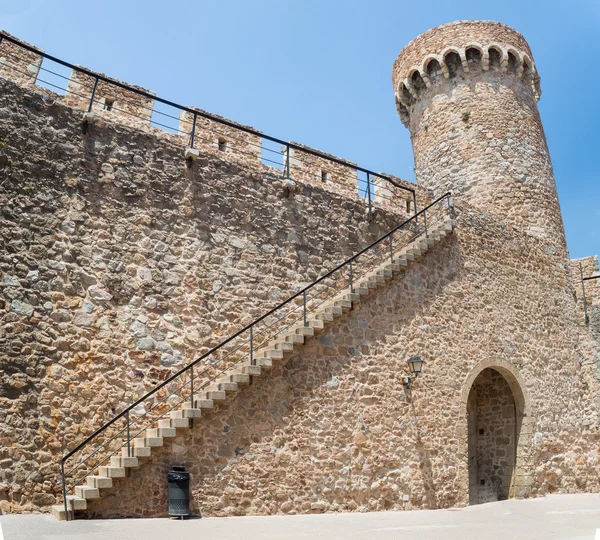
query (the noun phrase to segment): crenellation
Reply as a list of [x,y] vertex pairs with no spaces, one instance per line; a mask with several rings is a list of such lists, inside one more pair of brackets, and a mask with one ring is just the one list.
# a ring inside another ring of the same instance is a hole
[[[23,86],[31,86],[35,84],[41,67],[43,57],[40,55],[25,49],[5,39],[0,41],[0,76],[12,81]],[[36,47],[5,32],[3,32],[12,38],[40,52],[44,51]]]
[[[262,141],[260,136],[215,121],[200,115],[196,115],[194,134],[194,147],[202,152],[239,163],[244,163],[254,167],[260,167],[262,158]],[[182,110],[179,117],[179,132],[190,142],[194,121],[194,114],[186,110]],[[225,120],[235,126],[250,128],[219,115],[211,114],[211,116]],[[203,109],[193,107],[187,107],[202,113],[207,113]]]
[[[65,104],[88,111],[93,97],[93,101],[90,112],[100,117],[135,127],[146,128],[150,126],[150,121],[153,114],[154,100],[101,79],[97,79],[93,76],[81,71],[72,70],[64,98]],[[155,93],[139,86],[129,85],[136,90],[153,95]],[[108,78],[111,81],[122,84],[123,82]],[[106,78],[105,74],[96,74]]]
[[[291,178],[297,178],[302,181],[312,184],[320,185],[327,189],[352,197],[356,197],[358,193],[358,175],[356,167],[356,163],[344,161],[344,165],[296,148],[289,148],[289,173]],[[287,145],[281,148],[284,160],[284,171],[288,164]],[[291,141],[295,145],[310,150],[317,151],[316,149]],[[329,154],[323,154],[336,159],[340,159]]]

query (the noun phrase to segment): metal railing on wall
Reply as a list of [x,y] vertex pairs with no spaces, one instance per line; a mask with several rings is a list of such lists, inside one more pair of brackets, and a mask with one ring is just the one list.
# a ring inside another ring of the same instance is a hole
[[[234,152],[242,157],[255,158],[259,155],[262,164],[279,171],[283,178],[294,179],[298,176],[309,176],[314,184],[318,183],[344,185],[366,203],[368,219],[371,220],[376,202],[392,207],[405,203],[403,212],[411,215],[418,212],[416,190],[403,185],[384,174],[375,172],[339,158],[302,145],[283,140],[198,109],[184,106],[157,96],[140,88],[129,85],[65,61],[34,48],[0,31],[0,47],[4,40],[43,59],[36,76],[24,69],[17,67],[24,60],[4,50],[2,54],[15,62],[4,62],[3,70],[7,68],[58,94],[63,93],[65,98],[78,101],[78,106],[91,113],[96,111],[122,115],[180,136],[183,143],[190,148],[215,146],[215,140],[236,143]],[[112,100],[97,95],[101,84],[105,95],[107,86],[119,94],[118,99]],[[70,69],[72,74],[68,77],[44,65],[44,60],[60,67]],[[300,163],[305,171],[294,171],[294,163]],[[73,72],[79,74],[82,79],[73,84]],[[130,98],[134,95],[144,100],[135,102]],[[198,126],[201,120],[210,121],[202,125]],[[165,110],[158,110],[157,104],[161,105]]]

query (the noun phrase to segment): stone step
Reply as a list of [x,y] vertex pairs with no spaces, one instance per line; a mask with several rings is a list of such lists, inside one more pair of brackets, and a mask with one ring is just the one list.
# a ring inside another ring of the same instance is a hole
[[[151,457],[151,448],[143,446],[132,446],[130,450],[131,450],[131,457]],[[122,448],[121,455],[128,458],[128,448]]]
[[175,428],[168,427],[170,428],[152,428],[147,430],[148,437],[156,437],[169,438],[176,437],[177,433]]
[[253,376],[260,376],[261,374],[261,366],[255,365],[245,365],[240,368],[242,374],[245,374]]
[[[64,509],[64,505],[53,505],[51,508],[51,513],[57,520],[62,521],[66,520],[66,514]],[[72,510],[68,510],[68,520],[74,520],[74,514]]]
[[303,325],[295,328],[295,333],[299,335],[306,336],[313,336],[315,332],[314,333],[314,329],[309,326],[303,326]]
[[256,359],[262,358],[283,359],[284,354],[282,350],[273,349],[269,348],[258,350],[254,355]]
[[313,318],[307,320],[307,325],[308,323],[309,327],[317,331],[322,330],[324,327],[324,321],[319,319]]
[[[273,343],[273,347],[278,350],[281,350],[285,352],[293,351],[294,349],[294,343],[287,341],[278,341]],[[298,336],[301,337],[303,336]]]
[[341,306],[333,305],[329,305],[325,307],[325,311],[332,314],[335,317],[340,316],[343,314],[343,310]]
[[393,277],[393,273],[392,269],[388,269],[387,267],[381,270],[378,270],[378,275],[384,278],[385,279],[389,279]]
[[334,316],[332,313],[324,312],[320,312],[315,315],[316,318],[322,321],[325,321],[330,322],[334,320]]
[[193,408],[188,406],[177,410],[171,411],[170,415],[172,419],[180,419],[197,418],[201,417],[202,410],[199,408]]
[[352,292],[345,294],[342,299],[345,300],[352,302],[356,302],[360,301],[360,294],[359,294],[355,292]]
[[169,418],[167,419],[162,419],[158,421],[158,428],[189,428],[189,418]]
[[334,305],[340,307],[341,307],[343,312],[348,312],[352,307],[352,301],[343,299],[339,299],[339,300],[334,301]]
[[377,288],[377,282],[374,280],[369,279],[369,280],[364,281],[360,282],[357,288],[358,289],[364,288],[369,289],[373,289]]
[[197,409],[213,409],[214,407],[214,400],[205,398],[200,398],[200,397],[194,400],[194,407]]
[[124,467],[102,466],[99,469],[99,476],[114,478],[122,478],[126,476],[126,470]]
[[[353,292],[356,294],[361,295],[365,295],[369,294],[369,288],[365,286],[366,287],[364,287],[360,285],[357,287],[355,287]],[[376,283],[375,286],[376,288]]]
[[100,497],[100,493],[99,489],[85,485],[86,486],[75,486],[75,495],[80,498],[86,499],[96,499]]
[[118,468],[135,468],[139,466],[138,458],[136,457],[113,456],[111,459],[111,467]]
[[87,477],[86,480],[88,486],[93,488],[104,489],[112,488],[113,484],[112,478],[103,476],[92,475]]
[[273,364],[272,359],[273,358],[254,358],[254,363],[255,365],[266,369],[271,368]]
[[217,381],[215,385],[210,387],[210,391],[215,390],[224,391],[227,393],[236,393],[239,389],[237,383],[233,382]]
[[385,276],[381,275],[380,276],[378,272],[376,272],[370,276],[369,279],[370,280],[375,281],[375,282],[380,284],[385,282],[386,281]]
[[228,380],[221,381],[224,382],[228,382],[245,385],[243,384],[249,384],[250,380],[250,375],[248,374],[233,373],[228,375]]
[[75,495],[67,495],[66,499],[68,500],[67,504],[68,508],[76,511],[81,510],[87,510],[87,503],[86,499],[80,497]]
[[133,439],[133,447],[159,447],[163,446],[164,442],[162,437],[152,437],[147,435],[146,437],[142,437]]
[[225,401],[227,398],[227,392],[224,390],[209,390],[206,392],[201,393],[198,397],[198,399],[209,399],[213,401]]
[[288,342],[294,344],[304,344],[305,340],[305,336],[303,335],[298,334],[294,333],[290,333],[286,334],[283,334],[281,338],[277,340],[277,342],[282,341]]

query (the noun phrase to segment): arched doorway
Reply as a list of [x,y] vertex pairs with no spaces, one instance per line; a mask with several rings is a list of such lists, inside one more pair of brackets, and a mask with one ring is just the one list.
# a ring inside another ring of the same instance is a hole
[[531,440],[533,421],[529,414],[529,401],[526,396],[521,378],[515,366],[504,360],[488,361],[481,361],[468,376],[463,389],[462,401],[463,405],[462,441],[459,445],[459,453],[467,466],[464,472],[468,479],[468,504],[478,504],[510,498],[527,496],[531,480]]

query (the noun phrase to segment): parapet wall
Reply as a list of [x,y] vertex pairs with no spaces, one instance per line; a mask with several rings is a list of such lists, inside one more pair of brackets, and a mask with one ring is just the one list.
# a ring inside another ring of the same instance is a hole
[[[310,153],[290,147],[288,167],[286,150],[281,155],[266,148],[260,131],[195,107],[187,107],[181,111],[175,125],[170,113],[156,112],[154,92],[138,86],[128,84],[81,67],[87,73],[73,69],[63,95],[35,85],[43,59],[41,55],[26,50],[4,39],[0,45],[0,76],[43,93],[72,107],[93,113],[84,117],[87,124],[108,121],[130,126],[143,131],[149,131],[165,139],[175,142],[185,148],[191,146],[202,153],[216,156],[223,160],[254,168],[259,172],[282,176],[288,173],[291,180],[305,184],[320,186],[367,204],[367,192],[359,181],[355,163],[349,162],[347,166],[334,161],[346,161],[314,149]],[[410,192],[388,184],[382,177],[373,182],[381,184],[380,197],[375,189],[371,190],[371,204],[374,208],[381,207],[398,210],[399,214],[408,216],[405,199],[413,197]],[[416,191],[422,207],[430,200],[427,190],[409,182],[401,181],[406,189]]]

